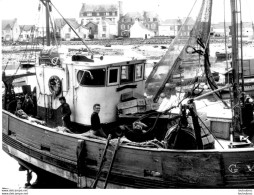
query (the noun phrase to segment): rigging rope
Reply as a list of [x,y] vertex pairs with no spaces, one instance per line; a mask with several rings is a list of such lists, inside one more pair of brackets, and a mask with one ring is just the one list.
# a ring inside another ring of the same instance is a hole
[[78,37],[86,47],[88,49],[88,53],[89,51],[93,56],[94,54],[83,40],[73,28],[69,23],[61,14],[58,10],[53,4],[50,0],[50,3],[55,9],[58,13],[64,20],[73,31]]

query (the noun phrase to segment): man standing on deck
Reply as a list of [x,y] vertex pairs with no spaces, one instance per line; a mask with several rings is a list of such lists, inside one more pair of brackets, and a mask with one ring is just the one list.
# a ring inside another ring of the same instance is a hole
[[64,98],[63,96],[59,98],[59,100],[61,104],[61,112],[62,116],[63,126],[69,129],[70,129],[71,123],[70,119],[71,111],[68,103],[66,103],[66,101],[65,96]]
[[34,105],[32,100],[29,94],[26,94],[25,97],[25,99],[22,105],[22,108],[26,114],[30,116],[33,115]]
[[107,138],[107,137],[103,130],[101,126],[99,115],[98,115],[100,111],[100,104],[94,104],[93,109],[94,112],[92,113],[91,118],[91,128],[93,131],[93,133],[94,135],[102,137]]

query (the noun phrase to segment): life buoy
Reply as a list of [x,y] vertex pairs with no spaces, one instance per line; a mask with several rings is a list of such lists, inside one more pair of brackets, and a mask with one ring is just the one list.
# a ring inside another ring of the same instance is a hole
[[51,59],[52,66],[53,64],[54,66],[58,64],[59,58],[60,57],[55,57]]
[[57,96],[61,93],[62,89],[61,82],[60,78],[57,76],[51,76],[49,79],[48,84],[50,92],[56,97]]

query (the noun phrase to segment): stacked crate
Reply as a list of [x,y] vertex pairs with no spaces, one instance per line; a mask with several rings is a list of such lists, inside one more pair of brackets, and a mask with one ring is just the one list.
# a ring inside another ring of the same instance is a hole
[[146,111],[155,110],[157,110],[159,107],[159,103],[154,103],[152,99],[151,98],[147,98],[145,99],[146,103]]
[[146,111],[146,108],[145,99],[132,99],[134,100],[125,101],[127,102],[122,102],[117,105],[118,110],[122,112],[121,113],[125,115],[126,114],[130,114],[141,113]]
[[152,99],[145,98],[145,96],[133,92],[129,92],[121,95],[121,101],[117,106],[117,108],[120,114],[126,115],[129,114],[143,113],[147,111],[153,110],[157,110],[159,108],[159,104],[157,103],[153,103]]

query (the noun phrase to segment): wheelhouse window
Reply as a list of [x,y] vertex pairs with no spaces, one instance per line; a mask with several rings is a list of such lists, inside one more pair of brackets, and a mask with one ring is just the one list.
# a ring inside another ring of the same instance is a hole
[[116,68],[110,68],[108,71],[108,85],[115,85],[119,84],[119,76],[118,72],[119,74],[119,70],[120,68],[118,67],[114,67]]
[[142,80],[143,78],[143,64],[136,64],[135,67],[135,81]]
[[92,70],[79,70],[77,74],[77,80],[80,85],[87,86],[105,86],[105,69],[96,69]]
[[133,65],[129,66],[122,66],[121,71],[121,84],[133,82],[134,78],[134,74],[133,69],[134,69]]

